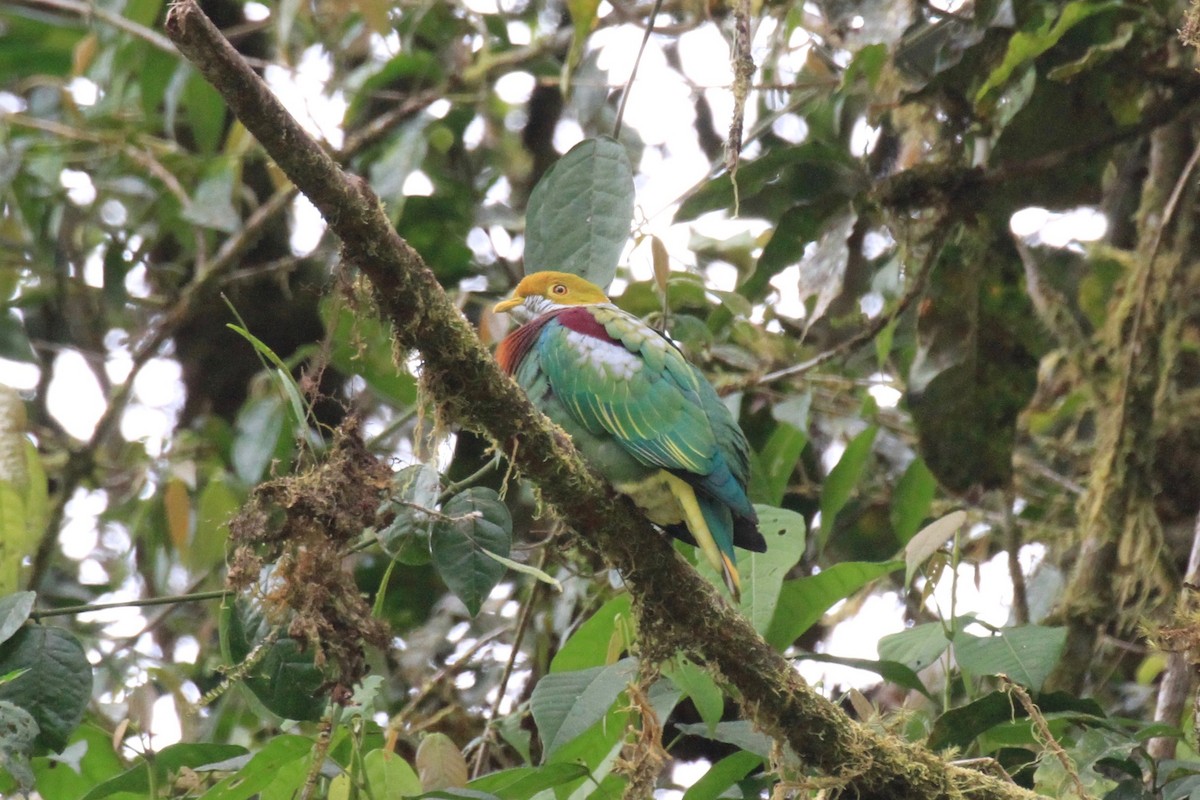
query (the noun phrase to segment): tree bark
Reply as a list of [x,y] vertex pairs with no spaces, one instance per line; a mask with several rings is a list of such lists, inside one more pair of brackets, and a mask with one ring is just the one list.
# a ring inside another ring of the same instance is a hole
[[425,384],[446,420],[488,434],[576,530],[587,533],[581,546],[592,547],[624,576],[634,601],[646,657],[665,657],[680,649],[717,668],[738,691],[747,715],[763,731],[787,745],[810,767],[841,780],[854,795],[876,798],[1031,798],[1037,795],[995,777],[949,764],[922,747],[859,725],[804,683],[786,659],[766,643],[742,617],[651,528],[634,507],[587,468],[567,437],[532,406],[516,384],[505,376],[419,256],[391,227],[378,200],[362,179],[344,174],[331,157],[300,128],[192,0],[183,0],[172,7],[166,21],[168,35],[226,100],[232,110],[295,184],[313,202],[342,241],[344,259],[371,280],[381,313],[392,323],[397,347],[421,352]]

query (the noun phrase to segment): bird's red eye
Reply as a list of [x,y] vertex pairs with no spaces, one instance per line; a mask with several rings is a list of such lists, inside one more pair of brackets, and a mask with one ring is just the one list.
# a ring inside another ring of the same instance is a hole
[[555,284],[552,288],[552,292],[557,295],[563,295],[567,293],[567,287],[562,284]]

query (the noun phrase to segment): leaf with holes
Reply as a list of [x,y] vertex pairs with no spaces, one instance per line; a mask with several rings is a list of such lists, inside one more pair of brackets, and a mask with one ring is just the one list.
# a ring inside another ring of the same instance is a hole
[[53,751],[61,750],[80,721],[91,696],[93,676],[90,664],[82,647],[74,635],[63,629],[30,624],[22,628],[0,647],[0,675],[24,670],[12,680],[0,685],[0,700],[6,700],[30,713],[40,729],[37,741]]
[[756,505],[760,530],[767,543],[766,553],[739,553],[739,563],[743,576],[741,609],[761,634],[767,630],[775,613],[785,575],[797,564],[805,551],[806,527],[804,517],[795,511],[763,505]]

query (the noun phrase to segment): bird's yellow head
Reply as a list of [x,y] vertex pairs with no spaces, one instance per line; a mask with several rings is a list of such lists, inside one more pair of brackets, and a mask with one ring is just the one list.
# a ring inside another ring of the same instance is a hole
[[527,276],[519,283],[511,297],[495,305],[493,309],[496,313],[510,312],[522,306],[532,313],[541,313],[553,307],[606,303],[610,300],[599,287],[576,275],[553,271],[542,271]]

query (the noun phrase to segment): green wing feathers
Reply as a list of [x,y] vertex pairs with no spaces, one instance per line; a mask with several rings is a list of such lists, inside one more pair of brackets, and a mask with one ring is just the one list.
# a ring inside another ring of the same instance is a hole
[[[709,474],[718,455],[718,444],[700,399],[692,388],[681,386],[672,369],[655,369],[645,361],[628,373],[608,369],[599,357],[590,357],[576,342],[579,335],[559,325],[545,330],[539,345],[541,364],[556,396],[590,433],[610,433],[643,464],[700,475]],[[636,360],[641,354],[633,350],[629,355]]]

